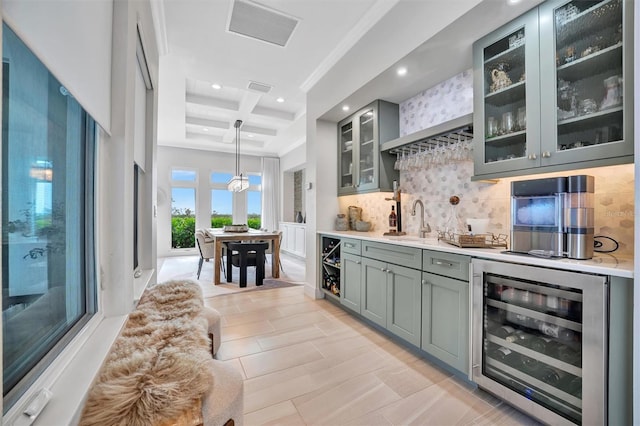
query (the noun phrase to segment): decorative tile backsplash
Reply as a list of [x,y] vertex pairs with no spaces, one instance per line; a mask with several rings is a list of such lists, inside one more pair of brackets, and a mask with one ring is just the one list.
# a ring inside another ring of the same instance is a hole
[[399,122],[400,136],[405,136],[441,123],[473,112],[473,71],[469,69],[433,87],[423,91],[411,98],[401,103],[399,107],[400,123]]
[[[593,175],[595,179],[595,235],[602,235],[610,237],[618,241],[620,245],[617,255],[633,256],[634,212],[634,169],[632,164],[522,177],[501,179],[496,183],[473,182],[469,179],[473,174],[473,162],[461,162],[426,170],[400,171],[400,180],[403,230],[412,235],[418,235],[419,223],[419,206],[415,218],[411,214],[413,202],[420,198],[425,204],[425,220],[432,228],[432,236],[436,236],[436,229],[444,227],[451,213],[450,196],[457,195],[460,199],[457,209],[458,216],[463,220],[467,218],[490,218],[489,231],[498,234],[510,234],[510,185],[512,180],[523,180],[582,174]],[[395,202],[384,200],[392,195],[388,193],[374,193],[339,197],[339,204],[341,212],[346,214],[349,205],[355,205],[363,208],[363,220],[371,221],[375,232],[385,232],[388,227],[388,215]]]
[[[539,175],[500,179],[497,183],[472,182],[473,162],[464,161],[427,169],[400,172],[401,208],[403,230],[411,235],[418,235],[420,215],[419,209],[415,217],[411,215],[413,202],[420,198],[425,205],[424,214],[425,220],[432,228],[432,236],[437,236],[436,230],[445,226],[452,212],[449,197],[455,195],[461,199],[456,208],[458,217],[463,221],[469,218],[490,218],[489,231],[498,234],[510,234],[510,186],[512,181],[583,174],[593,175],[595,179],[595,235],[602,235],[615,239],[619,244],[618,255],[633,256],[634,214],[634,168],[632,164]],[[468,70],[422,92],[400,104],[400,132],[402,136],[425,129],[473,111],[473,70]],[[372,223],[372,230],[381,233],[388,230],[388,216],[395,202],[384,199],[391,197],[391,193],[373,193],[339,197],[340,213],[347,213],[349,205],[361,206],[363,219]]]

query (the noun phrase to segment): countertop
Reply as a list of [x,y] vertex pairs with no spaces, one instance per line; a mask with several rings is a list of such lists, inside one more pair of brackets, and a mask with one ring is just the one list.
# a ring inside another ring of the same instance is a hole
[[414,236],[384,236],[380,233],[372,232],[342,231],[318,231],[318,234],[334,236],[340,238],[351,238],[399,245],[465,255],[485,259],[536,266],[605,275],[616,276],[626,278],[633,278],[634,265],[633,258],[617,256],[613,254],[595,253],[593,258],[589,260],[581,260],[562,258],[542,258],[524,254],[506,253],[504,248],[461,248],[439,240],[434,236],[429,236],[425,238]]

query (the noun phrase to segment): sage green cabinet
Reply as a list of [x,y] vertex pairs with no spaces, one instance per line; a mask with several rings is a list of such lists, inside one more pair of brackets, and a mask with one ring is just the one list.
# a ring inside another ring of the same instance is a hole
[[390,264],[387,267],[387,329],[393,333],[416,346],[420,346],[421,333],[421,272],[417,270],[396,265]]
[[633,0],[549,0],[474,43],[473,48],[474,80],[474,180],[576,169],[633,162]]
[[361,314],[366,318],[383,327],[407,341],[417,346],[420,344],[421,308],[420,296],[421,292],[421,271],[372,259],[362,257],[361,303]]
[[462,372],[468,373],[469,341],[469,282],[462,281],[429,273],[422,273],[422,321],[421,348],[432,355]]
[[379,191],[392,191],[392,181],[398,179],[398,171],[394,170],[395,158],[387,152],[381,152],[380,145],[399,136],[399,114],[398,105],[381,100],[377,100],[338,123],[338,196]]
[[346,243],[343,240],[343,252],[341,262],[341,267],[340,280],[341,284],[340,303],[344,306],[358,313],[361,313],[361,298],[362,266],[361,257],[357,255],[346,253],[344,248]]
[[386,328],[387,320],[387,263],[367,258],[362,258],[361,305],[361,315],[379,325]]

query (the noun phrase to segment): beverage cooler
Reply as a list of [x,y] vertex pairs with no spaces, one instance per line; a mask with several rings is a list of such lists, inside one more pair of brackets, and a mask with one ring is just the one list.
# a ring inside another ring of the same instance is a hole
[[606,399],[608,301],[609,288],[607,277],[595,275],[499,262],[474,259],[472,298],[473,305],[471,379],[481,387],[546,423],[553,424],[607,424]]

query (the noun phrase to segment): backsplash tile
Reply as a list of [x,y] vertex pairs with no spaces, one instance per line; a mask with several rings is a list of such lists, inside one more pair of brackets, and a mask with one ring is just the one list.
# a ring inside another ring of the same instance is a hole
[[[534,179],[546,177],[586,174],[595,176],[595,235],[604,235],[617,240],[620,245],[617,255],[633,256],[634,206],[634,170],[632,164],[522,177],[501,179],[496,183],[472,182],[473,162],[460,162],[432,169],[400,172],[400,187],[402,191],[402,214],[403,230],[412,235],[418,235],[419,223],[419,211],[415,217],[410,215],[413,202],[419,198],[425,203],[425,221],[429,223],[432,229],[432,236],[436,236],[436,229],[445,225],[451,210],[448,197],[455,195],[459,196],[458,215],[462,220],[471,217],[490,219],[489,231],[499,234],[510,234],[510,181]],[[346,214],[350,204],[363,208],[363,220],[371,221],[375,232],[385,232],[388,227],[388,215],[395,202],[384,200],[392,195],[388,193],[374,193],[339,197],[340,212]]]
[[469,69],[455,76],[419,93],[411,98],[401,103],[399,107],[400,120],[399,127],[401,137],[441,123],[473,112],[473,70]]

